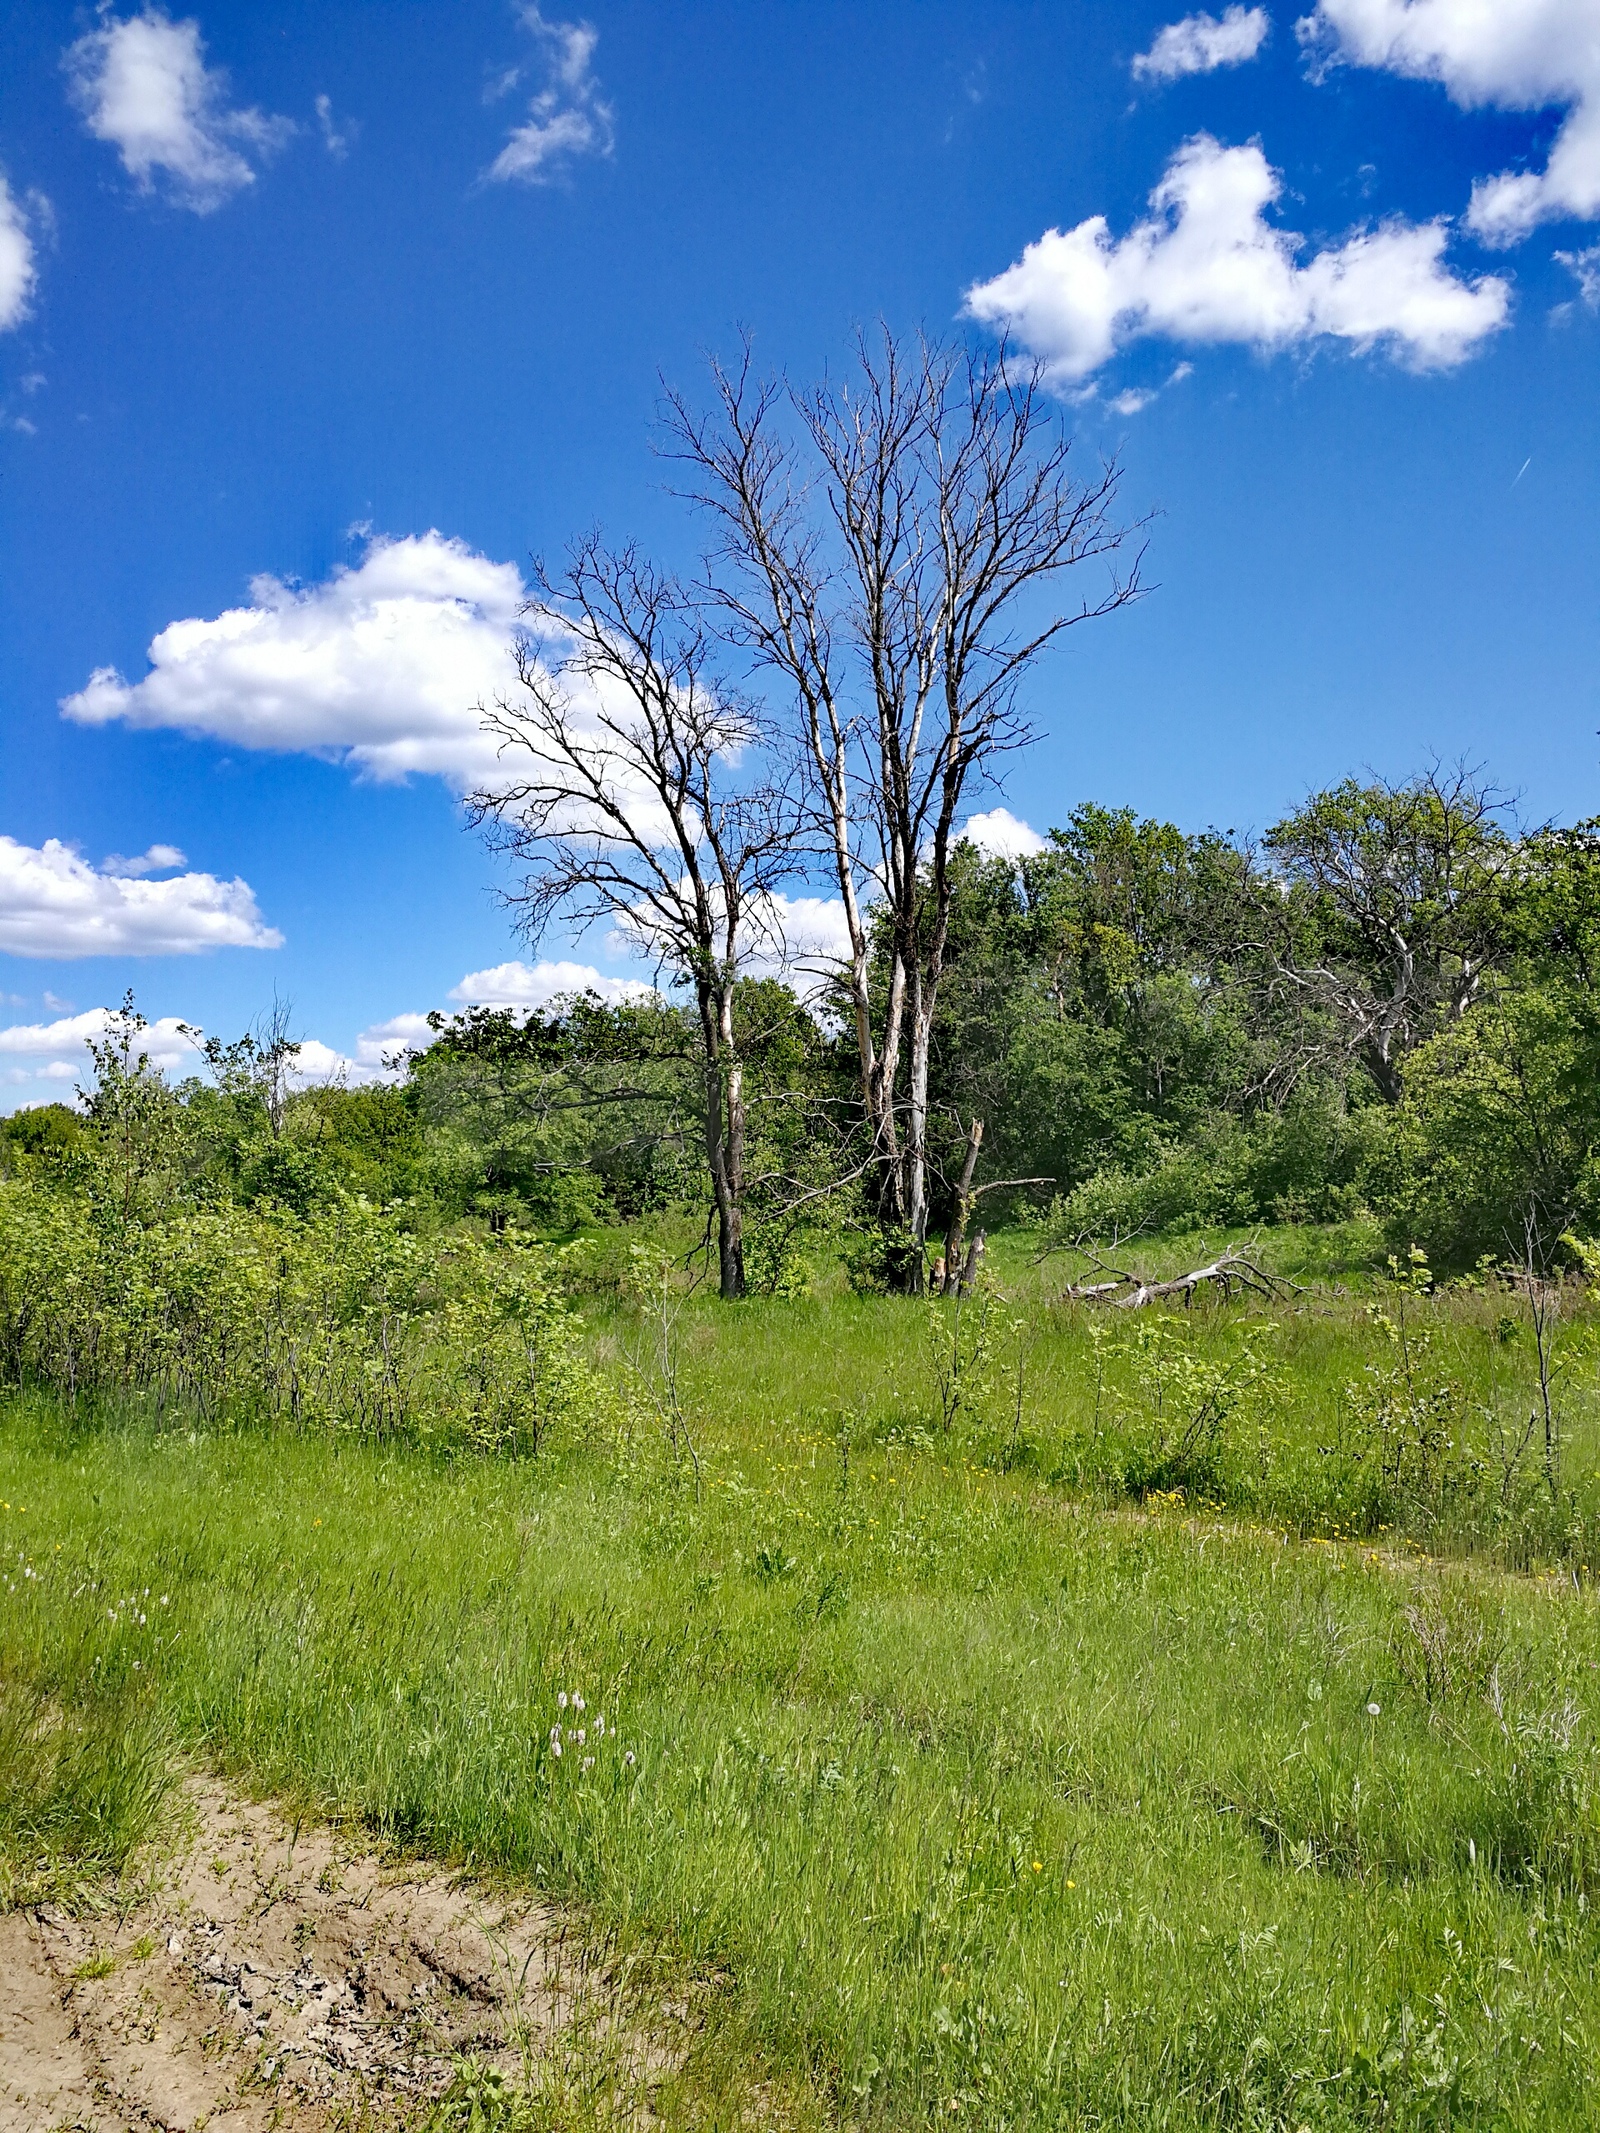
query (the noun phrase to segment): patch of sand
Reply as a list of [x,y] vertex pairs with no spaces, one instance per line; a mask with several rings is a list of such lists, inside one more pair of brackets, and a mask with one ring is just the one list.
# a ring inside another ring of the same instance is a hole
[[[300,1824],[207,1778],[186,1783],[188,1837],[172,1855],[149,1863],[117,1911],[77,1916],[52,1905],[0,1917],[0,2133],[156,2133],[305,2133],[356,2117],[415,2117],[448,2081],[455,2055],[469,2052],[515,2081],[533,2054],[593,2027],[612,1983],[590,1967],[554,1909],[505,1903],[442,1872],[387,1862],[324,1827]],[[650,2080],[649,2053],[628,2051],[636,2075]]]

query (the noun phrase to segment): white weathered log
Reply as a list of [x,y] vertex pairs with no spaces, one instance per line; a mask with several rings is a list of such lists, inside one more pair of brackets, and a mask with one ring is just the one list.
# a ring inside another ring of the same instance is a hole
[[1265,1270],[1248,1252],[1230,1248],[1206,1265],[1167,1280],[1156,1280],[1130,1271],[1101,1267],[1111,1278],[1094,1283],[1068,1286],[1063,1293],[1063,1301],[1106,1303],[1117,1309],[1139,1309],[1154,1301],[1181,1294],[1188,1302],[1203,1285],[1214,1283],[1226,1294],[1236,1287],[1273,1299],[1294,1290],[1295,1285]]

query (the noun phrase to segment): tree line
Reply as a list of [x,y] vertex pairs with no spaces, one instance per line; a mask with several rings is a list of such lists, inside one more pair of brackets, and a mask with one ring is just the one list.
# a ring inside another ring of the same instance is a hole
[[[859,1287],[908,1291],[926,1282],[936,1253],[953,1268],[969,1223],[1022,1217],[1056,1237],[1102,1242],[1179,1225],[1375,1218],[1393,1247],[1419,1244],[1439,1266],[1560,1248],[1564,1233],[1600,1231],[1600,826],[1522,831],[1482,778],[1432,771],[1403,782],[1349,781],[1312,796],[1254,842],[1085,804],[1032,856],[996,859],[957,839],[946,859],[940,977],[927,1043],[924,1230],[920,1237],[886,1196],[873,1116],[862,1097],[851,969],[838,970],[821,999],[773,978],[733,977],[710,1028],[692,980],[619,1005],[577,997],[528,1013],[479,1009],[433,1017],[434,1041],[408,1054],[394,1083],[295,1088],[295,1047],[282,1017],[232,1044],[200,1039],[205,1070],[175,1084],[150,1065],[131,1000],[98,1046],[85,1105],[19,1112],[0,1135],[0,1169],[52,1190],[87,1191],[116,1223],[148,1223],[176,1205],[279,1206],[306,1216],[346,1195],[404,1208],[406,1223],[562,1234],[670,1216],[721,1272],[717,1232],[733,1202],[745,1291],[784,1293],[819,1246],[843,1255]],[[898,970],[891,912],[868,905],[866,991],[873,1029],[881,1028]],[[738,1172],[713,1168],[731,1056],[740,1065]]]
[[[65,1177],[87,1162],[128,1221],[165,1193],[307,1208],[336,1190],[407,1202],[423,1218],[564,1228],[667,1209],[690,1212],[724,1298],[791,1285],[807,1239],[834,1234],[860,1285],[917,1293],[940,1255],[950,1279],[979,1210],[1097,1238],[1186,1221],[1331,1220],[1363,1209],[1444,1261],[1536,1236],[1546,1253],[1594,1211],[1596,828],[1525,827],[1481,774],[1435,766],[1400,782],[1355,776],[1314,795],[1255,840],[1084,804],[1030,857],[985,858],[961,827],[1031,737],[1029,681],[1069,632],[1141,597],[1142,526],[1121,515],[1115,464],[1082,469],[1042,376],[1001,349],[860,336],[845,370],[812,387],[715,365],[706,406],[668,396],[659,433],[665,464],[706,539],[688,573],[590,532],[533,575],[510,691],[479,710],[500,745],[500,771],[468,800],[471,820],[514,863],[513,916],[530,946],[554,923],[619,929],[655,967],[657,991],[628,1005],[572,998],[537,1012],[441,1016],[394,1086],[294,1090],[294,1045],[282,1018],[233,1043],[197,1037],[208,1073],[171,1087],[142,1054],[132,1002],[98,1051],[86,1113],[32,1112],[7,1127],[4,1160]],[[795,946],[793,897],[835,897],[844,947],[823,959]]]

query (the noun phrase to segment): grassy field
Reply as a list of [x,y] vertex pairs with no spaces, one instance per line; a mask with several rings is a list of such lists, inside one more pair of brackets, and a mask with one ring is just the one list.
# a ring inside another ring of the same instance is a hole
[[1105,1318],[1049,1305],[1063,1275],[1003,1243],[989,1314],[827,1294],[791,1303],[687,1306],[667,1339],[679,1406],[661,1381],[662,1322],[620,1300],[591,1307],[594,1353],[637,1386],[631,1418],[518,1462],[84,1415],[20,1394],[0,1414],[0,1844],[15,1893],[85,1862],[114,1870],[152,1823],[175,1749],[404,1844],[557,1891],[664,1986],[695,1982],[704,2022],[662,2105],[671,2124],[732,2126],[757,2090],[768,2122],[1006,2127],[1575,2127],[1591,2123],[1600,2016],[1600,1807],[1594,1790],[1600,1630],[1583,1565],[1597,1464],[1586,1316],[1562,1329],[1556,1386],[1563,1443],[1553,1491],[1534,1437],[1506,1464],[1537,1400],[1535,1357],[1517,1297],[1487,1290],[1433,1301],[1340,1273],[1338,1240],[1281,1238],[1274,1249],[1319,1285],[1286,1305]]

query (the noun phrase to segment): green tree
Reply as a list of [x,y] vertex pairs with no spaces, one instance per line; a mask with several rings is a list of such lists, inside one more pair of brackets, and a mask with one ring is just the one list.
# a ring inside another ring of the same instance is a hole
[[1263,938],[1284,986],[1301,993],[1332,1017],[1348,1055],[1360,1060],[1385,1103],[1400,1103],[1409,1051],[1463,1016],[1514,949],[1507,899],[1519,868],[1519,843],[1503,822],[1504,807],[1488,783],[1463,770],[1448,776],[1435,770],[1397,784],[1349,779],[1316,795],[1268,831],[1263,843],[1277,870],[1259,901]]
[[117,1012],[109,1016],[101,1037],[87,1040],[96,1079],[87,1101],[103,1204],[123,1224],[152,1217],[166,1208],[180,1184],[187,1136],[184,1108],[143,1045],[148,1020],[136,1009],[131,989]]

